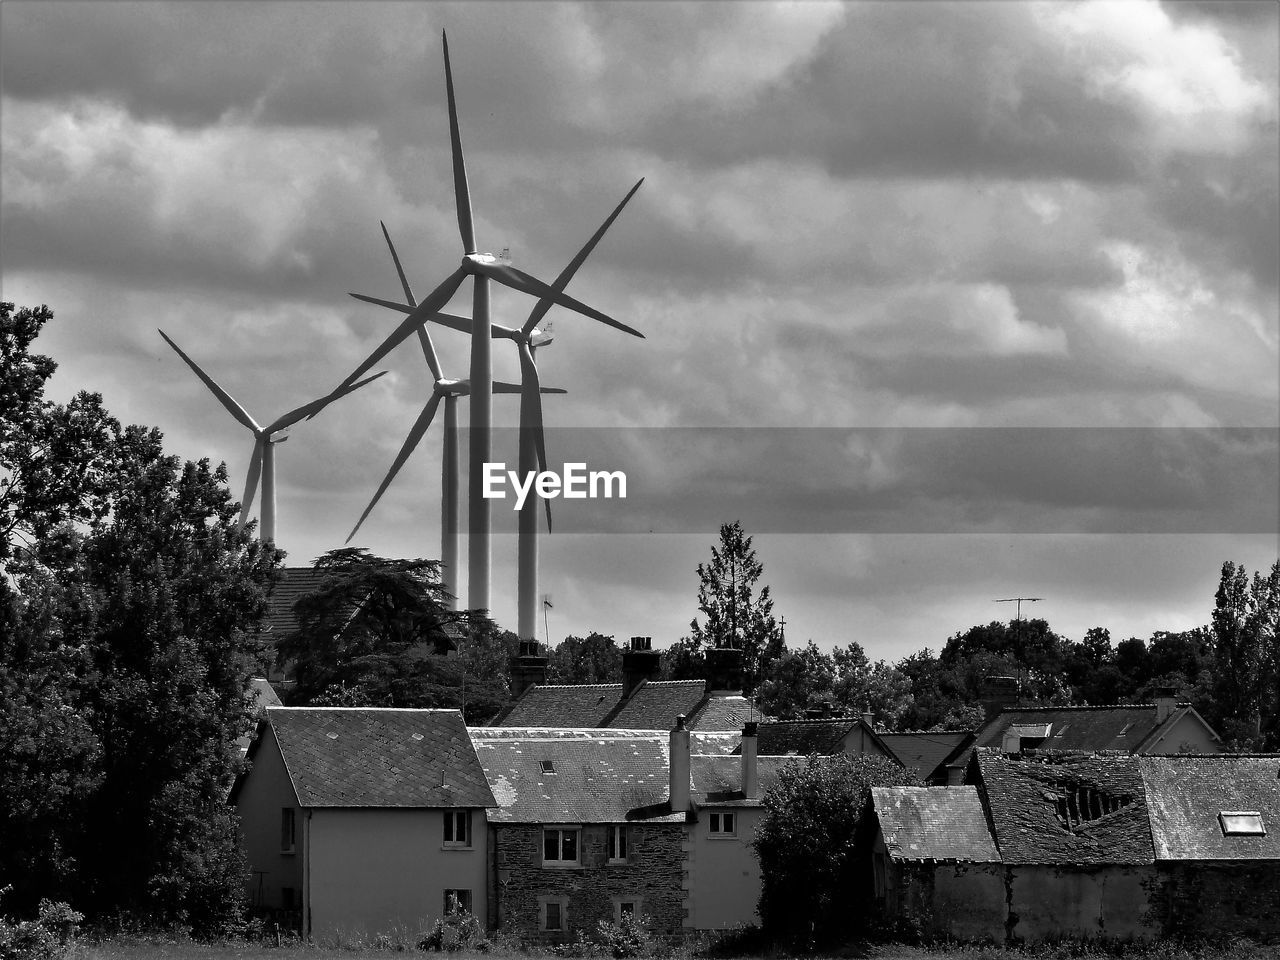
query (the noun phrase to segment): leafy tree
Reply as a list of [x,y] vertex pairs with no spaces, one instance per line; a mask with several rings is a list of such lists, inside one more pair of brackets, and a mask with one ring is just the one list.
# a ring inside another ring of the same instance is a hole
[[1280,627],[1280,561],[1275,562],[1268,577],[1256,572],[1250,582],[1246,568],[1227,561],[1223,567],[1212,618],[1214,649],[1212,680],[1215,708],[1226,738],[1243,747],[1261,748],[1275,742],[1278,731],[1277,697],[1280,692],[1280,654],[1277,650]]
[[565,684],[608,683],[620,682],[622,678],[622,651],[617,645],[613,636],[606,636],[593,632],[585,638],[569,636],[552,651],[548,659],[548,682]]
[[757,702],[764,714],[783,719],[800,719],[813,710],[843,716],[858,715],[869,709],[879,725],[895,729],[913,702],[910,679],[893,666],[882,661],[871,663],[859,643],[851,642],[827,655],[811,641],[799,650],[787,650],[769,665],[766,675],[757,689]]
[[836,711],[848,717],[868,710],[874,715],[876,725],[896,730],[913,702],[910,679],[884,660],[871,662],[860,645],[851,641],[847,646],[835,648],[832,657],[835,673],[831,699]]
[[881,757],[840,755],[811,757],[781,769],[777,783],[763,798],[764,815],[752,843],[761,865],[762,883],[759,911],[765,932],[795,945],[809,948],[848,939],[852,915],[867,898],[862,888],[866,868],[854,846],[871,786],[908,785],[918,783],[905,769]]
[[669,675],[678,680],[688,675],[705,676],[705,649],[726,646],[742,650],[744,690],[751,692],[764,676],[770,662],[780,656],[784,648],[781,630],[772,614],[773,603],[768,585],[755,589],[763,574],[763,566],[756,556],[751,537],[745,534],[738,521],[721,525],[719,547],[712,546],[710,563],[698,565],[698,608],[704,619],[691,621],[689,634],[668,657]]
[[297,705],[320,705],[461,708],[471,723],[491,718],[507,698],[509,638],[484,616],[448,610],[437,561],[388,559],[371,555],[362,548],[342,548],[328,552],[316,560],[313,567],[327,574],[317,589],[301,597],[294,605],[300,628],[280,641],[278,657],[289,665],[297,683],[290,700]]
[[802,719],[811,708],[830,708],[836,673],[834,661],[811,640],[803,647],[795,650],[789,649],[769,665],[766,675],[756,691],[756,703],[763,714],[781,719]]

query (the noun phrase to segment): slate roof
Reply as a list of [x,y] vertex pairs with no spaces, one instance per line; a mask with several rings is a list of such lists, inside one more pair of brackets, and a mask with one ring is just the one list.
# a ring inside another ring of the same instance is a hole
[[470,731],[476,754],[487,776],[495,802],[488,816],[491,823],[615,823],[638,819],[683,822],[684,814],[671,815],[668,804],[668,734],[658,731],[475,728]]
[[879,734],[880,739],[892,752],[907,770],[911,771],[922,781],[928,782],[945,763],[966,748],[975,735],[970,731],[930,732],[924,731]]
[[1139,753],[1144,746],[1191,711],[1190,704],[1179,704],[1163,723],[1157,723],[1156,704],[1124,704],[1096,706],[1019,707],[1005,709],[976,732],[974,747],[1001,747],[1005,731],[1013,725],[1051,725],[1050,735],[1043,742],[1032,746],[1057,750],[1123,751],[1129,753]]
[[764,794],[776,784],[780,770],[786,765],[799,762],[793,757],[771,757],[761,756],[757,757],[757,777],[758,791],[755,799],[746,799],[741,791],[742,756],[716,756],[694,755],[690,759],[691,799],[697,806],[760,806]]
[[[1002,861],[1014,864],[1144,864],[1153,862],[1152,838],[1137,757],[1123,755],[1046,756],[1024,759],[1006,758],[997,751],[984,749],[976,751],[969,770],[983,796]],[[1083,790],[1125,803],[1117,809],[1069,828],[1059,817],[1058,799],[1071,796],[1074,803]]]
[[860,720],[856,718],[826,718],[814,720],[761,722],[758,726],[758,752],[762,755],[776,756],[791,755],[805,756],[812,754],[830,755],[841,751],[843,738]]
[[[1156,858],[1160,860],[1280,860],[1280,755],[1233,756],[1229,755],[1200,756],[1172,755],[1139,758],[1139,767],[1145,787]],[[1218,817],[1221,811],[1247,811],[1261,813],[1266,836],[1224,836]]]
[[[266,678],[251,678],[246,695],[247,708],[255,720],[260,719],[268,706],[280,706],[281,702],[275,690]],[[245,757],[252,742],[251,731],[236,739],[240,757]]]
[[1001,858],[990,832],[977,788],[972,786],[946,787],[898,787],[872,787],[871,798],[889,854],[897,860],[965,861],[982,863],[999,862]]
[[368,708],[302,708],[270,707],[265,718],[275,736],[301,807],[380,807],[423,808],[488,807],[495,803],[459,711]]
[[616,728],[647,730],[671,730],[678,715],[686,716],[686,729],[709,731],[740,731],[754,709],[749,699],[739,694],[710,693],[704,680],[672,681],[646,681],[641,683],[627,700],[622,700],[623,684],[535,684],[526,689],[497,720],[498,725],[527,727]]
[[297,630],[299,626],[293,607],[300,597],[317,589],[330,573],[309,567],[285,567],[278,570],[279,576],[268,599],[268,609],[260,623],[262,632],[273,638],[278,638]]

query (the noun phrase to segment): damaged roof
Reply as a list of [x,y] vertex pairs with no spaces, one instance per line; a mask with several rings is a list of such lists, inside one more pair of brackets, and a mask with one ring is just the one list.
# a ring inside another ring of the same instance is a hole
[[658,731],[522,728],[473,728],[470,733],[495,801],[489,812],[490,823],[616,823],[639,819],[684,821],[684,814],[672,815],[666,805],[668,788],[668,734]]
[[[1203,756],[1170,755],[1139,758],[1139,768],[1145,786],[1156,858],[1160,860],[1280,860],[1280,755],[1225,755]],[[1220,818],[1221,813],[1258,814],[1257,823],[1265,833],[1228,835]]]
[[977,788],[972,786],[948,787],[897,787],[872,787],[871,799],[889,855],[898,860],[942,860],[984,863],[999,862],[1001,858],[990,832]]
[[1042,755],[1026,758],[1007,758],[994,749],[976,750],[970,770],[977,773],[977,785],[984,798],[1000,854],[1005,863],[1044,864],[1142,864],[1153,862],[1152,836],[1137,757],[1122,755]]
[[265,716],[277,743],[301,807],[384,807],[423,808],[489,807],[494,801],[459,710],[427,709],[268,707]]

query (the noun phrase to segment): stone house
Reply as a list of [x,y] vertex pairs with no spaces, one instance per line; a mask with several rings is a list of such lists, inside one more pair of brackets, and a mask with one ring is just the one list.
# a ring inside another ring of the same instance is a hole
[[496,805],[459,712],[451,710],[418,710],[269,707],[248,755],[249,769],[236,780],[230,799],[240,815],[242,846],[253,873],[248,892],[252,906],[297,926],[305,935],[323,939],[355,936],[394,929],[420,931],[457,905],[484,915],[487,886],[486,809]]

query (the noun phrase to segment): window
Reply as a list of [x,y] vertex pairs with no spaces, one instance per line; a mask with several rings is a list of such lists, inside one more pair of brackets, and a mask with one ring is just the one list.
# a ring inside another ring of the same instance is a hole
[[543,774],[556,774],[553,761],[547,760],[542,760],[540,763],[540,769]]
[[545,865],[576,866],[579,861],[579,828],[544,828],[544,846],[543,857]]
[[1266,836],[1266,831],[1260,811],[1223,811],[1219,813],[1219,821],[1224,836]]
[[608,832],[608,862],[613,863],[625,863],[628,857],[627,836],[627,827],[623,825],[612,825],[607,828]]
[[472,912],[472,892],[468,889],[444,889],[444,914],[449,915]]
[[282,808],[281,815],[281,852],[291,854],[295,852],[295,810],[291,808]]
[[638,896],[626,895],[613,898],[614,918],[614,923],[621,923],[624,917],[639,919],[642,913],[642,899]]
[[445,846],[460,847],[470,847],[470,810],[446,810],[444,814],[443,842]]
[[539,899],[540,912],[540,929],[546,931],[563,931],[567,929],[567,898],[561,897],[557,898],[543,897]]
[[734,836],[736,831],[734,813],[726,812],[716,813],[709,813],[709,831],[712,836]]

